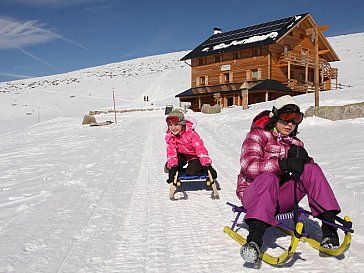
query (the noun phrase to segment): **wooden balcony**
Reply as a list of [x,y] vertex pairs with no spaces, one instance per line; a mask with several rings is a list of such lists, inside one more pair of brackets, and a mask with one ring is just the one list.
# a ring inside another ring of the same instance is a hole
[[292,52],[284,52],[286,53],[282,53],[279,60],[279,66],[287,66],[289,62],[291,64],[289,65],[294,65],[306,67],[307,66],[313,68],[314,68],[314,56],[312,55],[308,55],[296,54]]
[[[309,55],[296,54],[292,52],[288,52],[286,53],[282,53],[279,62],[279,66],[288,66],[288,67],[292,66],[307,67],[311,69],[311,73],[315,66],[314,64],[314,60],[313,56]],[[327,86],[327,82],[338,78],[338,69],[331,67],[330,63],[324,59],[320,57],[319,62],[320,87],[320,91],[321,90],[331,89]],[[308,81],[306,82],[295,79],[287,79],[286,85],[296,92],[309,92],[314,91],[314,84]],[[288,77],[290,77],[290,73],[288,73]]]
[[[288,64],[293,65],[304,67],[308,66],[309,68],[313,68],[315,67],[314,56],[312,55],[306,55],[298,54],[291,52],[285,52],[287,53],[282,53],[278,62],[279,66],[287,66]],[[330,64],[324,59],[320,58],[319,63],[320,73],[322,73],[325,78],[337,79],[338,75],[338,69],[336,68],[332,68]]]
[[[315,90],[314,82],[309,82],[311,81],[305,82],[294,79],[289,79],[288,81],[283,83],[293,90],[295,92],[305,93],[314,92]],[[323,83],[321,83],[319,87],[321,92],[322,91],[325,90],[325,87]]]
[[322,73],[323,77],[331,79],[337,79],[338,77],[338,69],[336,68],[332,68],[330,64],[325,60],[321,59],[323,60],[320,60],[320,73]]
[[315,90],[314,83],[312,82],[304,82],[293,79],[290,79],[286,82],[283,83],[286,85],[293,90],[293,91],[298,92],[306,93],[311,92]]

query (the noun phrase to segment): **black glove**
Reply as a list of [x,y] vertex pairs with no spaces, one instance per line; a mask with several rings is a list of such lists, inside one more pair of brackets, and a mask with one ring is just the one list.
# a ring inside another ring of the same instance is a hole
[[176,174],[178,170],[178,167],[176,166],[172,166],[168,173],[169,173],[169,177],[166,182],[169,184],[173,182]]
[[303,160],[306,163],[310,162],[310,158],[305,148],[300,146],[294,145],[296,144],[291,144],[290,148],[288,151],[288,158],[299,158]]
[[217,173],[215,169],[210,165],[206,165],[205,167],[206,171],[210,171],[212,178],[215,179],[217,178]]
[[277,162],[279,162],[279,166],[283,172],[285,172],[298,173],[300,176],[303,172],[305,163],[303,159],[299,158],[288,158],[286,159],[281,159]]

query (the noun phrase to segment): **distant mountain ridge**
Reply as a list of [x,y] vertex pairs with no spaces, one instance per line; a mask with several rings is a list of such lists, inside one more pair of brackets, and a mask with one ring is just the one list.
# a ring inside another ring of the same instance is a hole
[[66,73],[39,77],[19,80],[0,83],[0,92],[5,92],[18,91],[27,88],[38,88],[66,84],[64,85],[79,83],[91,78],[104,79],[126,77],[159,73],[168,70],[173,70],[184,67],[188,65],[179,60],[190,51],[181,51],[178,52],[163,54],[140,58],[119,62],[93,67],[87,68]]

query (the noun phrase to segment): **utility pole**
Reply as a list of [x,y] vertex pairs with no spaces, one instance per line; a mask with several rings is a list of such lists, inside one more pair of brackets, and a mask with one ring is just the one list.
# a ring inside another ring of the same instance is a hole
[[315,24],[314,27],[313,37],[314,41],[314,57],[315,67],[314,72],[315,92],[315,106],[316,110],[318,110],[319,104],[319,98],[320,92],[319,79],[320,81],[319,74],[319,61],[318,42],[319,28],[317,24]]
[[115,124],[117,124],[116,113],[115,97],[115,91],[113,87],[112,90],[113,94],[113,98],[114,112],[114,116]]
[[319,33],[327,30],[330,26],[326,25],[319,26],[315,23],[312,28],[307,29],[306,31],[306,35],[311,35],[311,40],[314,45],[314,76],[315,96],[315,106],[316,110],[318,110],[319,104],[320,86],[319,65],[320,61],[319,59],[319,55],[327,53],[329,50],[327,49],[319,51]]

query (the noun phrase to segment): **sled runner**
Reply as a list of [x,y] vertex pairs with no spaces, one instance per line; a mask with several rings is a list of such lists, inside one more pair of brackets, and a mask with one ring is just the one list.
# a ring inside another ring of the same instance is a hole
[[180,175],[179,176],[179,172],[177,172],[172,183],[170,183],[170,192],[169,196],[171,200],[174,200],[174,195],[176,191],[176,188],[182,185],[182,183],[197,182],[202,182],[206,183],[206,185],[212,189],[212,193],[211,195],[212,199],[219,199],[219,196],[218,191],[216,186],[216,182],[212,177],[211,173],[209,171],[205,174],[200,176],[188,176],[184,173],[182,171]]
[[[294,213],[292,212],[277,215],[276,218],[279,222],[276,228],[291,236],[291,242],[288,248],[279,256],[271,256],[265,252],[261,252],[260,259],[269,264],[273,265],[277,265],[285,263],[292,257],[298,245],[299,241],[305,242],[315,249],[319,250],[321,254],[332,256],[339,256],[345,252],[350,247],[351,235],[354,231],[352,228],[352,224],[349,217],[347,216],[342,220],[340,224],[333,223],[325,221],[328,224],[342,230],[345,234],[343,241],[337,249],[331,249],[323,248],[318,241],[310,237],[311,236],[304,231],[304,226],[302,220],[309,217],[311,213],[301,208],[298,208],[297,215],[298,220],[295,226],[293,225],[294,221]],[[223,231],[226,233],[237,242],[243,246],[247,242],[244,237],[237,233],[236,227],[241,213],[245,213],[246,209],[242,206],[238,206],[227,202],[227,205],[232,206],[232,211],[237,214],[231,227],[225,226]]]

